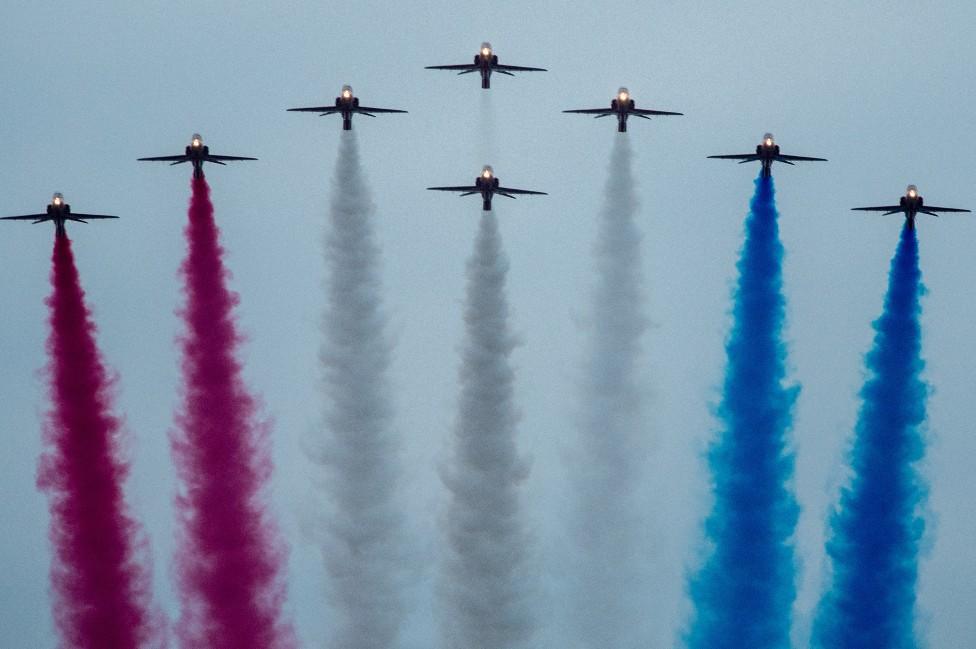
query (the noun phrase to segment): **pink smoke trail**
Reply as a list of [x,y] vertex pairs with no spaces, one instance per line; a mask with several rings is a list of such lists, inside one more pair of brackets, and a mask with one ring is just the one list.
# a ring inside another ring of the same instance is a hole
[[143,532],[127,510],[122,487],[129,468],[119,449],[123,444],[120,419],[112,412],[112,380],[100,357],[95,339],[96,329],[85,301],[68,236],[55,236],[51,273],[52,293],[47,301],[51,331],[48,339],[50,394],[52,402],[44,432],[45,449],[39,466],[38,485],[50,498],[51,516],[50,536],[55,550],[51,571],[54,616],[62,647],[74,649],[132,649],[163,644],[161,619],[154,612],[151,600],[151,573]]
[[202,177],[193,179],[186,234],[189,251],[182,267],[187,302],[183,314],[186,330],[183,340],[184,403],[172,443],[177,466],[183,485],[177,504],[183,535],[176,568],[184,608],[178,635],[183,649],[285,649],[297,646],[292,626],[283,620],[285,549],[271,520],[264,492],[271,473],[266,426],[259,420],[256,404],[243,382],[236,348],[240,340],[232,312],[239,298],[225,287],[228,273],[224,266],[207,181]]

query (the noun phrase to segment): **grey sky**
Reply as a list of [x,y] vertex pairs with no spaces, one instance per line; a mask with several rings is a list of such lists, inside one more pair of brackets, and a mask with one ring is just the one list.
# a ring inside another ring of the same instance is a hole
[[[645,589],[649,646],[669,648],[686,612],[684,572],[699,544],[698,526],[707,509],[707,478],[700,456],[715,426],[709,411],[718,398],[733,271],[756,167],[704,159],[709,154],[749,152],[768,129],[787,153],[828,157],[831,162],[774,168],[784,245],[792,376],[802,385],[795,429],[802,568],[795,637],[802,647],[822,574],[824,515],[845,475],[842,458],[856,414],[856,396],[901,222],[897,218],[847,212],[849,207],[894,201],[910,181],[933,204],[975,207],[976,144],[972,76],[976,7],[967,2],[824,2],[736,3],[496,3],[342,3],[8,3],[0,21],[0,213],[39,212],[56,190],[78,211],[122,214],[120,222],[69,226],[106,362],[120,373],[118,404],[133,435],[130,495],[151,536],[158,596],[171,615],[177,606],[170,573],[175,531],[171,502],[175,485],[167,438],[177,397],[178,267],[183,256],[189,169],[134,161],[139,156],[178,153],[197,130],[215,153],[256,156],[261,160],[207,170],[246,333],[246,374],[274,421],[276,511],[291,546],[290,607],[306,646],[321,646],[329,625],[321,559],[306,530],[312,498],[301,438],[319,422],[317,355],[324,275],[321,248],[340,120],[284,112],[289,107],[331,102],[345,82],[371,105],[407,109],[411,114],[355,119],[363,164],[374,196],[394,357],[392,375],[405,471],[406,518],[415,576],[405,647],[427,647],[435,639],[433,584],[445,492],[437,476],[454,416],[464,270],[480,211],[479,201],[423,191],[429,185],[467,183],[489,162],[503,183],[550,192],[548,197],[495,201],[507,254],[513,325],[524,343],[514,352],[522,450],[534,460],[526,498],[538,550],[540,645],[572,647],[562,580],[568,492],[564,461],[575,437],[573,420],[593,263],[591,254],[614,123],[558,113],[561,109],[602,106],[620,84],[628,86],[639,106],[684,112],[686,116],[630,123],[641,212],[649,328],[643,366],[654,443],[639,499],[656,523],[648,532],[647,559],[655,579]],[[930,384],[930,548],[921,570],[920,605],[932,647],[957,647],[976,642],[975,514],[976,400],[972,249],[976,218],[920,219],[925,375]],[[0,433],[8,446],[0,456],[1,646],[54,646],[47,594],[47,504],[34,485],[45,391],[43,368],[51,228],[13,223],[0,232],[3,316],[0,320]],[[550,72],[493,78],[493,160],[480,159],[478,78],[422,69],[424,65],[468,62],[483,39],[491,41],[502,62],[550,68]]]

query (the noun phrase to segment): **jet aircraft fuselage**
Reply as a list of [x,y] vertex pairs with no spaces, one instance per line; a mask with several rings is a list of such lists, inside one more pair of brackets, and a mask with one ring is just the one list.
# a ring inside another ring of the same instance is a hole
[[491,174],[489,169],[477,177],[475,181],[475,186],[479,188],[483,201],[483,211],[489,211],[492,209],[492,199],[495,192],[499,189],[500,185],[499,179]]

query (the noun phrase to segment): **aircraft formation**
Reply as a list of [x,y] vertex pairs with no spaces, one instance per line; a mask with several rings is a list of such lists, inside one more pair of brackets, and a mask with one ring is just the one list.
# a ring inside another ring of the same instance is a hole
[[[489,89],[492,72],[514,77],[516,72],[546,72],[544,68],[501,64],[490,43],[483,42],[472,63],[428,66],[424,69],[457,71],[459,76],[479,71],[482,89]],[[503,187],[490,165],[485,165],[472,185],[427,187],[428,190],[455,192],[462,196],[481,195],[483,211],[491,211],[494,194],[514,199],[518,195],[547,195],[547,192]],[[404,110],[364,106],[355,95],[351,86],[346,83],[332,105],[289,108],[288,112],[311,112],[324,116],[341,114],[343,130],[352,130],[352,117],[357,114],[374,117],[378,114],[408,113]],[[626,87],[620,87],[607,108],[569,109],[563,113],[592,115],[596,118],[617,116],[617,132],[626,132],[628,116],[649,119],[653,116],[683,116],[680,112],[636,108],[635,101]],[[773,162],[793,165],[797,162],[828,161],[824,158],[782,154],[772,134],[767,131],[753,153],[706,156],[711,159],[737,160],[740,164],[757,161],[761,163],[761,177],[771,177]],[[175,165],[192,162],[194,178],[203,178],[203,162],[225,165],[229,161],[252,161],[258,158],[211,154],[200,134],[194,133],[183,154],[139,158],[138,161],[163,161]],[[914,230],[917,214],[937,216],[941,213],[972,212],[968,209],[926,206],[916,186],[910,184],[897,205],[851,208],[855,211],[882,212],[886,215],[903,213],[909,228]],[[60,193],[56,193],[44,214],[0,217],[0,220],[30,220],[35,223],[54,221],[58,237],[66,234],[65,224],[68,220],[83,223],[88,219],[119,218],[115,216],[72,213]]]

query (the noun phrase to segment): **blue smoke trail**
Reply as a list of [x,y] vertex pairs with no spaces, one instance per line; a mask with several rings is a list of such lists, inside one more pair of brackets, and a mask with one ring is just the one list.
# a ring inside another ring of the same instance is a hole
[[714,506],[704,528],[712,549],[702,569],[690,580],[690,594],[696,611],[685,640],[692,649],[781,649],[789,645],[792,606],[796,592],[792,537],[798,517],[798,506],[787,486],[793,475],[793,457],[787,448],[786,437],[792,422],[792,409],[798,389],[784,387],[786,349],[780,338],[785,315],[781,267],[783,251],[779,236],[772,178],[757,178],[756,187],[746,224],[746,241],[738,264],[739,280],[733,307],[734,326],[726,346],[727,366],[722,399],[717,413],[725,427],[708,453],[713,478]]
[[815,621],[812,643],[819,647],[906,649],[918,647],[913,628],[919,544],[925,525],[919,513],[927,491],[913,464],[923,457],[924,445],[919,426],[925,421],[927,389],[920,376],[924,364],[921,359],[920,296],[923,291],[915,230],[904,227],[892,264],[882,317],[873,324],[876,332],[873,347],[865,359],[870,375],[860,394],[862,400],[851,457],[853,479],[841,494],[840,505],[831,518],[832,534],[826,548],[834,570],[832,588],[822,596]]

